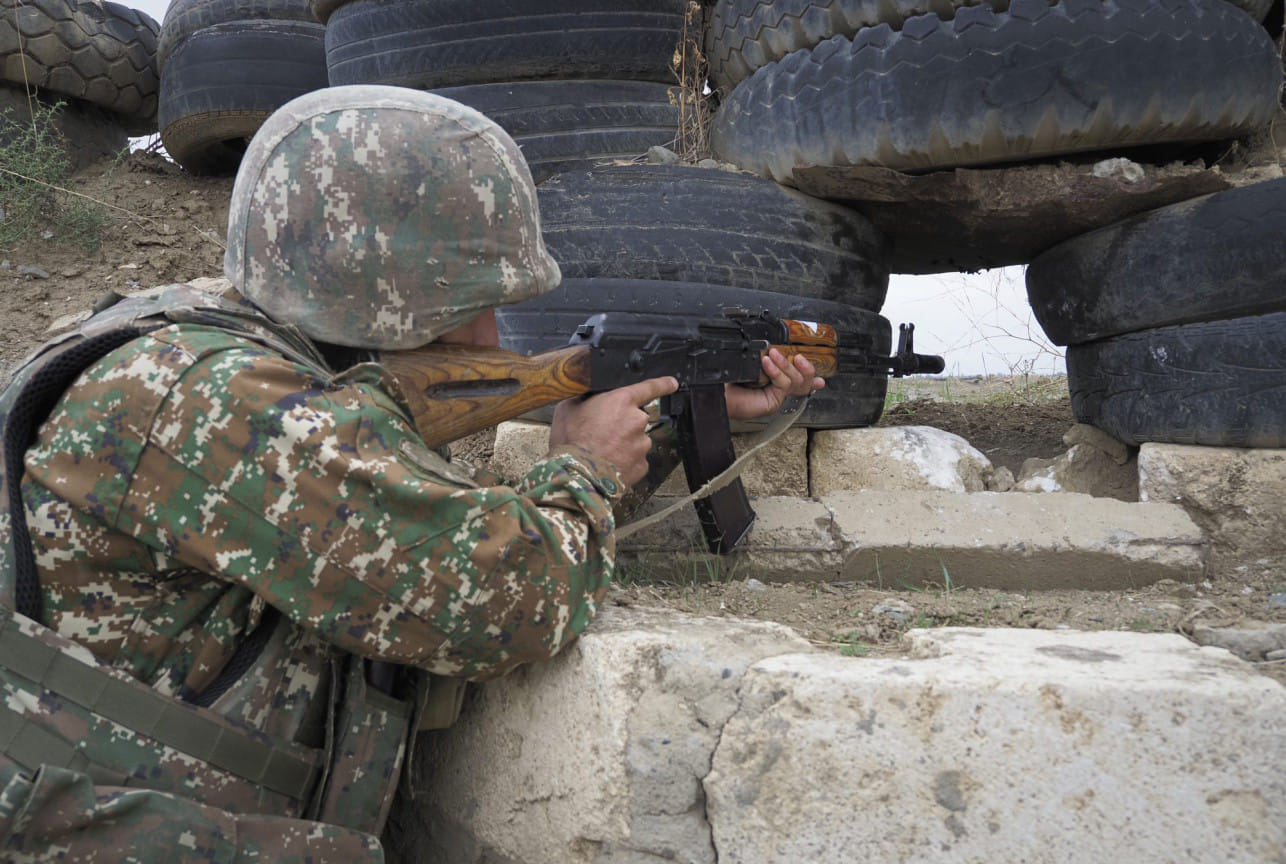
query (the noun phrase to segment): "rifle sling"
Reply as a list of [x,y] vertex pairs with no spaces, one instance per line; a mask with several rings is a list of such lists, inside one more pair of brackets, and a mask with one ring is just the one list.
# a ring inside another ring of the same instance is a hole
[[770,423],[757,436],[751,446],[726,469],[696,490],[654,513],[617,528],[615,533],[618,540],[626,538],[663,520],[676,511],[699,498],[705,497],[729,485],[739,477],[748,460],[786,431],[802,415],[808,396],[793,396],[786,398],[781,408]]

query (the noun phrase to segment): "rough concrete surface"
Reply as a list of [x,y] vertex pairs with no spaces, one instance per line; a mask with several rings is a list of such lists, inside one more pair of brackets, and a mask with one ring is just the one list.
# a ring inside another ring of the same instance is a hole
[[1187,514],[1175,505],[1130,503],[1078,494],[1038,495],[983,493],[900,492],[895,494],[864,491],[832,494],[821,499],[834,514],[836,530],[846,545],[844,577],[892,587],[920,587],[926,583],[946,587],[984,587],[1002,590],[1130,588],[1162,580],[1193,581],[1203,573],[1203,536]]
[[1107,632],[948,629],[911,631],[897,657],[853,658],[818,651],[781,625],[618,606],[605,611],[562,657],[473,688],[457,725],[420,737],[413,759],[417,797],[399,796],[386,837],[390,861],[463,864],[703,864],[973,862],[1281,862],[1286,847],[1286,690],[1221,649],[1200,648],[1176,635]]
[[809,644],[783,625],[701,618],[653,610],[607,609],[565,655],[475,689],[454,728],[421,736],[413,762],[422,792],[413,802],[403,795],[391,818],[392,860],[422,864],[576,864],[716,861],[701,785],[724,724],[738,706],[737,690],[746,668],[763,657],[809,650]]
[[1286,449],[1245,449],[1145,443],[1139,453],[1140,500],[1173,503],[1183,507],[1207,534],[1213,564],[1226,571],[1259,570],[1282,572],[1286,562]]
[[1026,862],[1030,864],[1103,864],[1107,862],[1280,862],[1286,859],[1286,690],[1221,650],[1200,648],[1175,635],[947,629],[910,633],[911,659],[852,659],[831,655],[777,657],[751,666],[741,692],[741,707],[724,728],[705,787],[720,864],[939,862]]
[[[1097,590],[1139,587],[1164,579],[1192,583],[1204,573],[1204,539],[1200,530],[1177,504],[1131,503],[1070,493],[1055,495],[865,490],[835,493],[816,500],[779,497],[751,499],[757,517],[753,530],[733,554],[719,559],[706,554],[696,518],[689,507],[621,542],[620,557],[636,578],[672,578],[705,566],[712,576],[753,576],[765,581],[865,581],[884,588],[967,587],[1018,591],[1069,588]],[[672,498],[648,502],[640,516],[657,510]]]

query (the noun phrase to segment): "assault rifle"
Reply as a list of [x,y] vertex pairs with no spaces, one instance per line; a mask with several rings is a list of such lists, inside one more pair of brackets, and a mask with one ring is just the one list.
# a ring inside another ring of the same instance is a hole
[[[658,315],[600,313],[578,327],[565,347],[527,357],[498,348],[437,344],[380,355],[380,362],[397,378],[419,433],[429,446],[437,446],[567,398],[606,391],[650,378],[673,375],[679,382],[679,391],[662,399],[662,411],[675,425],[689,487],[693,492],[729,467],[735,459],[724,392],[724,384],[767,385],[760,360],[772,346],[791,359],[798,353],[810,360],[822,378],[845,372],[895,376],[943,371],[943,358],[913,353],[913,325],[901,325],[897,352],[890,358],[855,339],[842,339],[830,325],[779,318],[770,313],[737,308],[724,310],[723,317],[697,320]],[[720,553],[731,550],[744,538],[755,518],[740,479],[695,502],[710,551]]]

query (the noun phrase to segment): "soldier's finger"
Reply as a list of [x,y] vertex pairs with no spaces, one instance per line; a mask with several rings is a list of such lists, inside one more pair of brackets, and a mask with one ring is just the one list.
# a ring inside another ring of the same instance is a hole
[[619,389],[634,404],[641,407],[656,399],[674,392],[678,389],[678,380],[670,375],[641,381]]

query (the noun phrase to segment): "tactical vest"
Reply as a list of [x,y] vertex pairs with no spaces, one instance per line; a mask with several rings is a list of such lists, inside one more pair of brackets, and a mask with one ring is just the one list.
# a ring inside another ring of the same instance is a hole
[[[20,491],[24,455],[59,398],[80,373],[121,344],[178,321],[215,326],[255,342],[326,375],[326,367],[311,343],[294,329],[275,324],[250,308],[186,285],[172,285],[109,305],[73,332],[44,345],[20,367],[0,397],[4,464],[0,479],[0,757],[33,773],[43,763],[88,773],[98,785],[149,788],[172,793],[232,812],[314,819],[376,834],[382,829],[396,788],[415,706],[423,704],[427,684],[408,687],[417,697],[397,700],[370,685],[364,661],[338,651],[279,615],[267,615],[232,658],[220,679],[199,697],[183,701],[162,694],[124,672],[99,662],[88,649],[40,624],[40,593]],[[270,721],[245,710],[246,705],[273,705]],[[310,699],[292,697],[302,680],[312,682]]]

